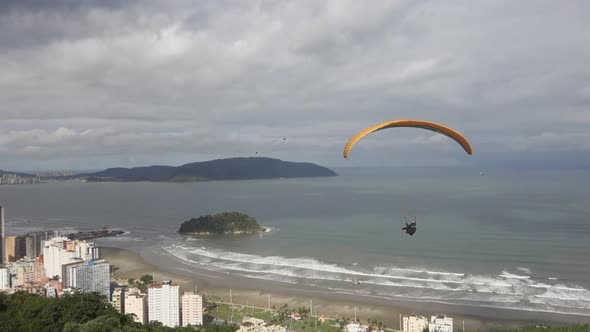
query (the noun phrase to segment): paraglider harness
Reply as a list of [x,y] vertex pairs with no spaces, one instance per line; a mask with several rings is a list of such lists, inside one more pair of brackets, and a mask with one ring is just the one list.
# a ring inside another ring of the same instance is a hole
[[405,227],[402,227],[402,230],[405,230],[406,234],[409,234],[411,237],[416,231],[416,217],[413,218],[411,222],[409,222],[407,217],[403,217],[405,218]]

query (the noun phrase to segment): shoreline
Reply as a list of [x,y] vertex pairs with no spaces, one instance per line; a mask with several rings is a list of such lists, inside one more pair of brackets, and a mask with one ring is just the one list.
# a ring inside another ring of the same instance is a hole
[[180,235],[185,236],[189,236],[194,235],[198,236],[209,235],[255,235],[268,233],[272,231],[273,230],[269,227],[265,226],[261,226],[260,230],[249,232],[251,231],[241,231],[225,232],[221,233],[207,232],[185,232],[179,233]]
[[314,312],[333,318],[352,317],[356,306],[358,321],[365,322],[369,318],[383,321],[388,328],[398,329],[400,325],[400,315],[421,314],[427,317],[443,312],[453,318],[458,331],[464,320],[465,330],[486,330],[496,328],[512,328],[538,324],[565,325],[590,320],[549,313],[539,312],[528,313],[528,316],[538,316],[533,319],[525,317],[517,311],[504,309],[458,306],[439,303],[399,301],[394,302],[377,296],[371,297],[329,292],[322,290],[303,290],[298,287],[267,282],[254,279],[240,278],[208,271],[190,271],[185,269],[154,265],[148,262],[138,253],[131,250],[112,247],[102,247],[102,257],[113,266],[113,275],[116,282],[125,284],[129,278],[137,279],[145,274],[155,274],[155,280],[169,279],[179,282],[184,291],[197,289],[203,296],[216,298],[228,303],[231,289],[233,302],[237,305],[250,305],[266,307],[270,297],[271,307],[277,307],[287,303],[290,308],[307,307],[312,303]]

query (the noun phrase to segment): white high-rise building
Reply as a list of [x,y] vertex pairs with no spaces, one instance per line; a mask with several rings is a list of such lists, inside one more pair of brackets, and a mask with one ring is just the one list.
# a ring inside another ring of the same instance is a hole
[[190,325],[194,326],[203,325],[203,319],[202,296],[198,294],[191,292],[185,292],[182,296],[181,300],[182,306],[182,326],[186,326]]
[[428,327],[429,327],[429,332],[453,332],[453,318],[449,317],[445,317],[447,316],[443,314],[438,314],[434,316],[431,316],[431,320]]
[[67,264],[91,260],[96,260],[100,258],[99,247],[93,243],[89,243],[82,241],[72,241],[65,237],[55,237],[45,241],[43,250],[44,262],[47,277],[52,278],[57,275],[61,281],[63,277],[63,272],[62,267]]
[[63,269],[65,272],[64,289],[69,287],[78,289],[84,292],[97,292],[110,299],[110,265],[103,261],[94,261],[90,260],[84,262],[65,265]]
[[428,320],[426,317],[418,315],[414,315],[406,316],[404,314],[403,319],[403,327],[402,331],[405,332],[423,332],[426,327],[427,329],[428,325]]
[[81,259],[86,261],[91,260],[95,260],[100,259],[100,250],[98,245],[93,243],[94,242],[78,242],[76,246],[76,250],[78,253],[78,257],[82,258]]
[[9,273],[11,277],[11,287],[30,285],[39,279],[39,274],[38,268],[40,267],[40,263],[35,260],[26,258],[16,261],[7,266]]
[[148,303],[146,294],[142,294],[138,292],[132,292],[130,288],[129,292],[126,292],[124,296],[124,310],[125,314],[134,314],[134,321],[143,324],[148,324]]
[[180,298],[179,293],[180,285],[174,284],[169,280],[159,283],[155,283],[148,286],[148,313],[149,321],[160,321],[164,326],[175,327],[180,326]]
[[11,284],[10,281],[11,279],[10,274],[8,268],[4,267],[0,267],[0,290],[5,289],[11,288]]
[[62,286],[65,288],[72,288],[74,287],[73,282],[74,267],[83,266],[85,262],[80,259],[76,259],[71,262],[67,264],[62,265],[62,273],[61,278]]
[[76,250],[78,253],[79,257],[83,260],[96,260],[100,259],[100,257],[99,246],[94,243],[83,242],[79,242],[77,246],[76,245]]
[[125,298],[125,294],[124,289],[120,287],[115,287],[112,293],[112,298],[111,302],[114,308],[119,312],[125,314],[124,308]]
[[43,249],[44,265],[47,277],[50,279],[57,275],[60,280],[62,277],[62,265],[68,264],[74,262],[79,257],[77,252],[65,250],[65,243],[69,240],[64,237],[57,237],[46,241]]

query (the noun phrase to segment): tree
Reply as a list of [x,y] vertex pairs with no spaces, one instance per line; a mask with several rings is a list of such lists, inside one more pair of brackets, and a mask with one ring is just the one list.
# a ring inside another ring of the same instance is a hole
[[[12,294],[0,293],[0,331],[56,331],[79,332],[96,331],[133,332],[145,331],[156,332],[195,332],[195,327],[181,327],[173,328],[165,327],[160,323],[151,322],[145,326],[134,322],[130,315],[122,315],[109,304],[106,298],[97,293],[77,293],[59,298],[49,298],[23,292],[19,292]],[[212,325],[199,328],[203,332],[235,332],[238,328],[234,325],[225,324],[220,326]]]
[[140,277],[140,281],[145,284],[148,285],[154,282],[153,277],[154,276],[147,274]]
[[230,324],[226,322],[225,321],[222,325],[214,324],[209,325],[203,328],[202,326],[199,331],[206,332],[235,332],[238,328],[238,326],[234,324]]
[[297,313],[298,313],[303,317],[307,316],[310,312],[310,309],[306,307],[300,307],[297,309]]
[[350,318],[344,316],[343,315],[341,319],[337,319],[337,323],[342,329],[350,322]]
[[116,316],[112,316],[104,315],[96,318],[83,324],[72,322],[66,323],[64,327],[64,332],[105,332],[117,331],[115,332],[123,331],[127,332],[136,331],[141,331],[141,329],[129,326],[126,326],[119,321]]
[[277,314],[276,319],[278,323],[282,323],[288,319],[289,317],[289,312],[290,312],[289,308],[287,304],[283,304],[277,311]]

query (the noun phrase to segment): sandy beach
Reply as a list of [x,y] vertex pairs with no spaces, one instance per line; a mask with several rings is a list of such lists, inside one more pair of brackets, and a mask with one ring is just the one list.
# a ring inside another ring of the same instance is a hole
[[313,305],[314,313],[323,314],[329,317],[353,317],[355,306],[357,310],[357,318],[361,321],[365,321],[369,318],[384,321],[387,327],[398,329],[400,324],[399,319],[400,315],[421,314],[428,317],[438,312],[444,313],[453,317],[456,330],[460,330],[463,322],[466,330],[485,330],[497,327],[516,327],[540,322],[573,323],[581,320],[573,316],[571,321],[566,318],[558,318],[538,312],[539,318],[520,319],[516,312],[493,309],[485,309],[487,317],[478,317],[477,313],[481,308],[473,309],[473,314],[464,307],[459,308],[452,306],[418,302],[408,303],[398,303],[377,298],[363,297],[353,297],[347,294],[308,291],[284,286],[272,285],[255,280],[246,280],[206,273],[196,273],[192,271],[163,269],[147,262],[137,253],[129,250],[109,247],[104,247],[102,251],[103,257],[114,266],[114,278],[120,283],[124,283],[130,278],[138,278],[145,274],[154,274],[156,280],[173,280],[180,283],[183,290],[192,290],[196,287],[199,292],[207,297],[219,299],[229,302],[231,289],[233,303],[266,307],[270,298],[271,306],[278,307],[286,303],[292,308]]

